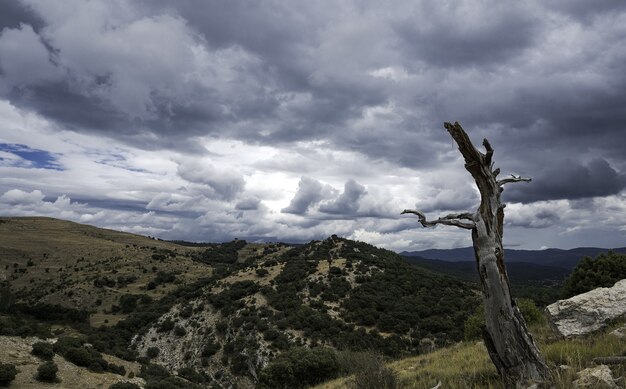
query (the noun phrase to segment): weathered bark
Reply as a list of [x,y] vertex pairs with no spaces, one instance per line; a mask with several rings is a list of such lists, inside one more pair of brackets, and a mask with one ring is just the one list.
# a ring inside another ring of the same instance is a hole
[[427,221],[423,213],[415,210],[406,210],[402,212],[416,214],[424,227],[433,226],[437,224],[451,225],[472,230],[473,245],[485,303],[485,318],[486,324],[484,334],[485,345],[493,362],[501,376],[507,388],[519,387],[531,382],[545,381],[549,375],[549,370],[526,326],[524,319],[511,297],[509,282],[504,262],[504,252],[502,244],[504,210],[505,206],[499,198],[505,184],[515,182],[530,182],[529,178],[513,176],[498,181],[499,168],[494,170],[492,160],[493,150],[489,142],[484,138],[485,155],[478,151],[462,128],[458,123],[444,123],[445,127],[457,144],[459,149],[465,160],[465,167],[473,177],[480,192],[481,202],[476,212],[449,215],[432,221]]

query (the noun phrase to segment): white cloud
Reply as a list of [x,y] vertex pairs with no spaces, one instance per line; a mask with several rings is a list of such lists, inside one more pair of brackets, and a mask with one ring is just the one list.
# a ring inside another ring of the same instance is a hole
[[18,189],[13,189],[6,192],[0,197],[0,201],[4,202],[5,204],[16,205],[28,205],[37,204],[41,203],[44,197],[43,193],[39,190],[34,190],[30,192],[26,192]]

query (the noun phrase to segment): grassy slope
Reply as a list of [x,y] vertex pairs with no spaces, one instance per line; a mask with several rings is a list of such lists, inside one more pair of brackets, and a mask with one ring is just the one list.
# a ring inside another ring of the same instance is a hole
[[[110,313],[111,306],[119,303],[119,297],[124,294],[147,294],[154,298],[160,298],[178,286],[172,283],[163,284],[152,290],[146,292],[146,285],[153,279],[158,271],[177,273],[178,284],[186,284],[211,274],[211,267],[191,260],[188,256],[202,248],[186,247],[133,234],[103,229],[62,220],[39,217],[22,217],[18,218],[0,218],[0,281],[8,280],[13,293],[22,301],[31,303],[41,302],[97,311],[91,316],[92,324],[98,325],[107,320],[111,325],[124,316]],[[129,276],[137,279],[122,287],[94,287],[95,278],[107,277],[113,280]],[[152,254],[171,251],[175,256],[168,255],[162,260],[153,260]],[[96,300],[101,300],[103,304],[96,306]]]
[[[463,342],[453,346],[415,357],[403,359],[389,363],[388,366],[397,373],[399,380],[399,387],[403,389],[421,389],[432,388],[441,380],[443,388],[451,389],[482,388],[502,388],[499,378],[482,342]],[[576,379],[576,372],[592,365],[592,358],[619,355],[626,355],[626,339],[617,337],[609,333],[625,323],[618,323],[600,332],[585,338],[564,340],[555,340],[551,329],[546,325],[536,326],[531,329],[540,346],[541,351],[551,367],[555,378],[556,388],[563,389],[572,388],[572,381]],[[351,389],[349,377],[344,377],[314,387],[316,389]],[[612,368],[614,378],[626,375],[626,366]],[[568,365],[570,369],[559,369],[559,365]]]

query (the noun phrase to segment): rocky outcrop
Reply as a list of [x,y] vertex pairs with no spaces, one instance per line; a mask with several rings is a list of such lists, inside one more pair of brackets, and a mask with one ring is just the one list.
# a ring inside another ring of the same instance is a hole
[[550,305],[546,308],[551,323],[562,336],[569,337],[583,335],[596,331],[606,326],[610,321],[621,317],[626,316],[626,279],[617,282],[612,288],[598,288],[583,294],[578,295],[566,300],[562,300]]

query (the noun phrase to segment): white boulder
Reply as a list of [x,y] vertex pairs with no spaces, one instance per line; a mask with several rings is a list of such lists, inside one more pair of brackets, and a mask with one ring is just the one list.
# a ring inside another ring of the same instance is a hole
[[565,337],[569,337],[583,335],[596,331],[606,326],[609,321],[626,316],[626,279],[616,282],[612,288],[598,288],[565,300],[558,301],[550,305],[546,308],[550,321],[560,334]]

